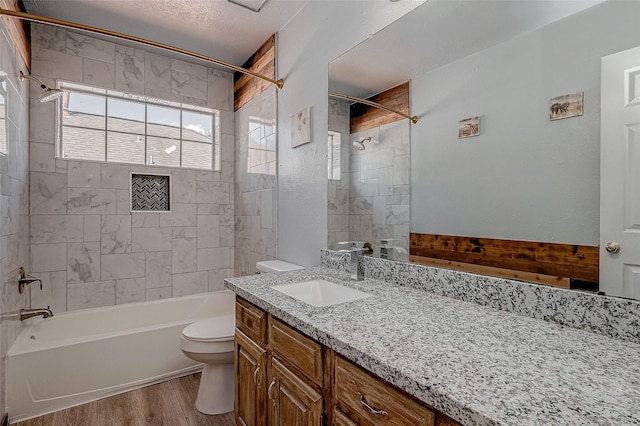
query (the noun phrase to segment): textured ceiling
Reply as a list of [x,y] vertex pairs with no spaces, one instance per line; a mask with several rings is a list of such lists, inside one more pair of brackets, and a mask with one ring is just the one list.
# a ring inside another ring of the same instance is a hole
[[407,81],[414,77],[536,29],[600,3],[603,0],[431,0],[418,7],[389,26],[330,63],[330,91],[366,98]]
[[24,0],[26,12],[107,29],[156,41],[185,49],[238,65],[242,65],[272,34],[277,32],[306,5],[309,0],[269,0],[258,14],[224,0]]

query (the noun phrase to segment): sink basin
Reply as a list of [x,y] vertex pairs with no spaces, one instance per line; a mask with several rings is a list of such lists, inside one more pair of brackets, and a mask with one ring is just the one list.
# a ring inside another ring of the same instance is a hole
[[372,296],[370,294],[332,282],[320,279],[315,279],[307,281],[274,286],[270,287],[289,296],[316,307],[323,307],[361,299]]

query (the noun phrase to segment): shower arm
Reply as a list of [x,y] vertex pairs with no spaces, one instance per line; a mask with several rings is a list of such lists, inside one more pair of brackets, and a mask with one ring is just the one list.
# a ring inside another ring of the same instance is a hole
[[284,79],[275,80],[245,68],[238,66],[210,57],[195,52],[139,37],[113,31],[77,23],[27,13],[23,12],[0,8],[0,15],[12,17],[32,22],[40,23],[94,33],[135,42],[146,45],[167,50],[197,59],[202,60],[249,75],[264,80],[274,85],[281,90],[284,84]]
[[22,82],[23,79],[27,79],[35,81],[39,84],[41,89],[44,91],[47,89],[47,86],[41,81],[35,77],[33,76],[24,74],[21,70],[20,72],[19,78]]
[[411,116],[409,115],[375,102],[364,99],[330,91],[328,92],[329,96],[341,98],[357,102],[374,107],[388,111],[401,116],[407,119],[409,119],[412,124],[416,124],[419,120],[417,116]]

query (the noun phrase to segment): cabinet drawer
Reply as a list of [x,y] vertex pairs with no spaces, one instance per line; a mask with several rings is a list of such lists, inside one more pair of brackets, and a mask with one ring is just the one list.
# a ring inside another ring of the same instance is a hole
[[236,320],[236,327],[250,338],[261,345],[265,346],[267,342],[267,313],[259,308],[251,304],[245,300],[239,297],[236,297],[236,310],[235,314]]
[[[374,376],[343,358],[338,356],[336,360],[335,369],[334,395],[337,408],[346,414],[353,420],[360,424],[391,425],[405,426],[410,425],[431,426],[435,425],[435,412],[431,410]],[[367,408],[366,404],[372,408]]]
[[271,316],[269,324],[269,342],[272,351],[276,353],[291,365],[296,368],[313,382],[322,388],[323,384],[323,365],[322,346],[308,337],[276,319]]

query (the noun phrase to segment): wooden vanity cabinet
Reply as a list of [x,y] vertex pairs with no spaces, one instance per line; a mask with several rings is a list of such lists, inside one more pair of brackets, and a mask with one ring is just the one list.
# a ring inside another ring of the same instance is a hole
[[371,374],[305,335],[237,296],[235,346],[236,399],[235,412],[236,424],[242,426],[321,426],[326,424],[338,426],[367,426],[371,425],[408,426],[462,426]]

